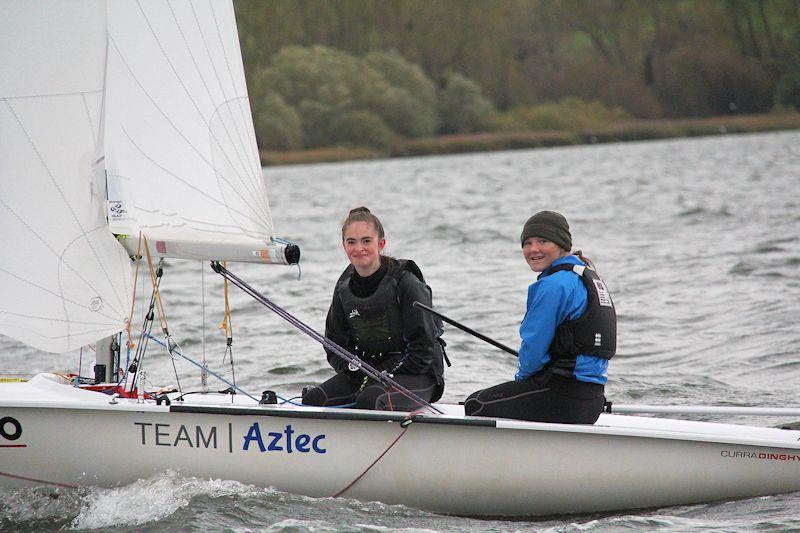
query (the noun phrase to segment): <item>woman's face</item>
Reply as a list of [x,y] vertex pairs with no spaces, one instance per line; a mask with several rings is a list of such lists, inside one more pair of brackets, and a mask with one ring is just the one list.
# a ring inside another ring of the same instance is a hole
[[357,221],[349,224],[346,229],[343,241],[343,245],[346,255],[355,268],[358,274],[365,277],[377,271],[380,267],[380,253],[383,249],[385,245],[385,238],[379,238],[375,227],[370,223],[362,221]]
[[522,245],[522,253],[527,263],[534,272],[541,272],[547,269],[555,260],[568,254],[568,252],[564,250],[554,243],[545,239],[533,236],[525,240]]

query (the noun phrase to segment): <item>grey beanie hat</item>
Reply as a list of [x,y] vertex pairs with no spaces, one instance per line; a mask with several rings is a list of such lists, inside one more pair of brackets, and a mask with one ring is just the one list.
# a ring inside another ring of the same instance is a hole
[[572,239],[568,223],[565,217],[559,213],[551,211],[540,211],[529,218],[523,228],[521,235],[521,243],[524,243],[528,238],[536,236],[550,241],[556,244],[564,250],[571,251],[572,247]]

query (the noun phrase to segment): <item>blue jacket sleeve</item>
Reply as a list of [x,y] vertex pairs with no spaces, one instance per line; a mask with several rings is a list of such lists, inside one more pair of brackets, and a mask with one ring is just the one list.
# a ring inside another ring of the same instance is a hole
[[528,290],[527,311],[520,327],[521,344],[519,352],[518,368],[515,376],[515,380],[524,380],[529,378],[551,360],[547,350],[554,337],[556,328],[565,318],[568,297],[566,287],[554,279],[556,275],[530,285]]

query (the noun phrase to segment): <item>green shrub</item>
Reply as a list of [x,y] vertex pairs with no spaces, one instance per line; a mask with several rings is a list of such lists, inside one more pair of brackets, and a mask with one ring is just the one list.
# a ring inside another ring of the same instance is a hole
[[291,106],[277,93],[272,93],[253,103],[255,133],[260,147],[267,150],[301,149],[303,145],[303,135],[300,116],[296,110]]
[[782,106],[788,106],[800,111],[800,71],[786,73],[781,77],[776,86],[775,99],[775,103]]
[[255,85],[278,93],[291,105],[297,106],[304,101],[319,101],[327,104],[348,105],[352,100],[351,88],[348,84],[348,77],[352,78],[351,72],[358,70],[357,60],[348,54],[321,46],[309,47],[290,46],[282,49],[272,57],[270,66],[262,69],[255,74]]
[[470,133],[489,130],[495,119],[495,112],[492,103],[482,95],[481,88],[473,81],[457,73],[449,73],[445,79],[445,85],[439,95],[439,112],[442,122],[441,133]]
[[661,105],[655,93],[637,73],[627,72],[623,68],[600,61],[581,60],[569,63],[563,67],[563,71],[559,77],[561,87],[556,95],[570,95],[586,101],[598,101],[611,108],[622,108],[636,118],[659,118],[662,114]]
[[398,134],[408,137],[423,137],[433,135],[438,128],[439,118],[435,107],[429,107],[420,100],[412,96],[406,89],[393,87],[384,94],[379,109],[372,109],[381,116],[389,127]]
[[432,107],[436,107],[436,85],[424,72],[418,65],[408,62],[402,55],[395,51],[387,52],[372,52],[366,55],[364,59],[371,67],[380,72],[389,83],[395,87],[406,89],[425,104]]
[[388,111],[382,114],[391,128],[400,134],[410,137],[428,136],[434,134],[439,126],[436,86],[418,65],[410,63],[396,51],[388,52],[371,52],[364,57],[365,62],[379,72],[393,86],[393,90],[387,97]]
[[380,148],[391,148],[397,141],[396,136],[379,116],[369,111],[349,111],[335,117],[331,124],[331,141],[338,144],[362,146],[372,146]]
[[556,103],[547,103],[531,106],[517,107],[502,115],[498,121],[498,128],[506,131],[521,130],[551,130],[574,131],[586,128],[630,119],[630,115],[623,109],[618,107],[608,108],[598,101],[589,102],[573,97],[567,97]]
[[[357,111],[367,111],[380,118],[384,127],[388,127],[395,133],[411,137],[432,135],[439,125],[435,105],[435,87],[419,68],[407,62],[397,53],[372,53],[364,60],[343,52],[322,46],[305,47],[291,46],[283,49],[273,56],[271,65],[256,73],[252,84],[258,91],[279,93],[288,104],[297,108],[301,121],[305,144],[314,147],[326,145],[341,137],[333,131],[332,121],[337,117]],[[384,139],[375,142],[382,144]]]
[[656,90],[665,107],[676,116],[705,116],[735,113],[760,113],[768,111],[772,107],[775,90],[774,78],[758,60],[741,56],[732,50],[687,45],[677,49],[659,61],[656,70]]
[[315,100],[306,100],[299,103],[298,109],[301,120],[304,139],[307,147],[315,147],[326,146],[330,144],[329,140],[332,132],[331,126],[332,120],[341,112],[337,108]]

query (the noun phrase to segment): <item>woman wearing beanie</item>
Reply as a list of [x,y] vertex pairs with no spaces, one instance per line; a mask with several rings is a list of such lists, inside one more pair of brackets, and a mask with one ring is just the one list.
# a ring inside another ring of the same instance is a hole
[[[425,284],[421,271],[413,261],[393,258],[381,254],[386,242],[382,223],[365,206],[351,210],[342,227],[342,245],[350,263],[337,282],[326,320],[326,337],[355,354],[379,371],[386,371],[395,381],[426,401],[433,402],[440,398],[444,387],[442,326],[441,321],[413,305],[414,300],[432,306],[431,289]],[[302,400],[304,405],[327,406],[352,406],[362,409],[411,411],[421,406],[395,390],[387,390],[384,385],[370,378],[333,352],[326,350],[328,361],[337,374],[323,383],[304,392]]]
[[521,344],[515,380],[472,393],[465,401],[466,415],[500,417],[545,422],[594,424],[604,408],[608,361],[616,351],[616,317],[612,301],[605,285],[595,272],[592,264],[578,252],[571,256],[572,239],[567,221],[563,215],[550,211],[541,211],[530,217],[523,227],[521,239],[523,257],[533,271],[539,273],[538,280],[528,287],[527,311],[520,327]]

